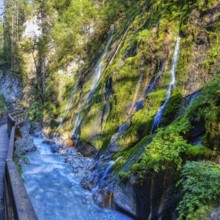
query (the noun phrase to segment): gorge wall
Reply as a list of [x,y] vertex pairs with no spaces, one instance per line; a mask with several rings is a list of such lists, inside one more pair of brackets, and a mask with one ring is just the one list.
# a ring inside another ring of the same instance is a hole
[[[28,109],[29,117],[32,122],[41,124],[45,134],[51,137],[56,136],[67,140],[72,139],[77,149],[85,155],[94,157],[96,161],[92,170],[92,175],[84,178],[82,185],[90,190],[95,189],[94,198],[99,205],[121,209],[138,219],[200,219],[200,215],[208,219],[212,212],[219,207],[219,186],[220,170],[219,161],[220,139],[220,77],[220,2],[216,0],[202,1],[198,0],[184,1],[180,0],[158,1],[145,0],[138,1],[126,0],[102,1],[63,1],[56,2],[36,1],[32,4],[31,15],[27,17],[18,45],[18,51],[21,55],[18,71],[25,86],[23,90],[23,106]],[[160,120],[154,127],[155,117],[161,109]],[[197,190],[196,181],[205,183]],[[203,192],[203,188],[212,188],[207,195]],[[117,161],[111,167],[108,161]],[[28,28],[34,24],[35,30]],[[208,180],[204,181],[208,175]]]

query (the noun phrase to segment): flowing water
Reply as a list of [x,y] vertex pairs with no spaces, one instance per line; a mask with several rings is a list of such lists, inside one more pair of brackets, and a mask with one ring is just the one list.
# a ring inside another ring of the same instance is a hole
[[73,149],[74,153],[74,162],[78,167],[77,171],[74,170],[64,162],[64,158],[59,154],[52,153],[49,145],[42,143],[44,139],[38,138],[34,138],[34,141],[37,147],[37,151],[28,154],[27,157],[30,163],[22,166],[24,181],[25,186],[39,220],[63,220],[61,219],[70,220],[128,220],[132,218],[114,210],[107,210],[97,207],[93,202],[92,197],[92,193],[82,188],[80,183],[91,162],[90,160],[85,158]]
[[98,85],[98,83],[102,75],[103,71],[103,62],[113,38],[114,29],[114,25],[112,25],[110,30],[111,32],[105,48],[103,53],[93,73],[93,78],[91,83],[90,90],[87,97],[85,102],[83,103],[77,116],[75,122],[72,132],[77,135],[79,126],[81,125],[83,119],[84,118],[80,116],[83,108],[91,99]]
[[157,113],[154,118],[152,129],[151,131],[155,130],[154,129],[159,127],[161,122],[164,111],[171,96],[172,90],[175,85],[176,79],[175,75],[177,63],[178,63],[179,54],[180,46],[180,37],[178,37],[177,40],[175,48],[174,55],[172,61],[170,73],[171,73],[171,81],[169,85],[167,93],[166,98],[163,104],[159,109]]
[[100,180],[95,188],[95,190],[99,188],[99,186],[101,186],[110,175],[112,170],[112,169],[115,165],[121,158],[122,157],[118,157],[115,161],[111,161],[109,162],[105,171]]

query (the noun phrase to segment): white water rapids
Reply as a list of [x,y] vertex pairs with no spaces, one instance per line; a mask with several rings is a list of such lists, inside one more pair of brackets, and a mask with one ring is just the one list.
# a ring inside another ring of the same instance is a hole
[[52,153],[49,145],[42,143],[44,139],[38,138],[34,138],[34,141],[37,147],[37,151],[26,154],[30,164],[24,164],[22,168],[25,186],[39,220],[63,220],[61,219],[70,220],[131,220],[131,218],[115,210],[108,210],[99,208],[93,203],[92,194],[91,192],[86,190],[81,187],[80,183],[91,162],[90,159],[86,159],[73,148],[73,163],[78,166],[77,171],[74,170],[64,162],[64,158],[59,154]]

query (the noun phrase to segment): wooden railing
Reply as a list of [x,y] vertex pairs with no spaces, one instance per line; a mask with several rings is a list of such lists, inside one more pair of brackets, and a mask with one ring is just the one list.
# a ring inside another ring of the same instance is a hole
[[9,142],[8,155],[7,155],[5,172],[4,181],[4,186],[5,190],[4,195],[4,208],[5,212],[4,219],[9,220],[15,219],[16,220],[37,220],[37,217],[30,200],[27,193],[22,179],[21,178],[16,165],[13,159],[14,154],[15,136],[15,130],[16,126],[21,124],[25,122],[26,118],[25,117],[25,111],[14,111],[8,115],[8,135],[10,139]]

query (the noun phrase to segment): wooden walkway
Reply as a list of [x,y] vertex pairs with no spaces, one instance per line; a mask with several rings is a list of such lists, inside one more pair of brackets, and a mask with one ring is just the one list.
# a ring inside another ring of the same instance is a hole
[[7,130],[7,125],[5,124],[6,125],[0,126],[0,220],[3,220],[3,216],[4,212],[3,207],[3,192],[4,188],[3,181],[3,177],[5,170],[5,162],[7,155],[9,143],[9,140]]

